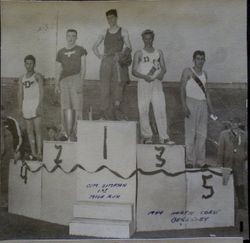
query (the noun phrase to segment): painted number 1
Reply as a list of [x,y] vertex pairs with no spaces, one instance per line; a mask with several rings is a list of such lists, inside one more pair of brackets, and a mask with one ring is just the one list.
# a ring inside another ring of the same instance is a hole
[[104,126],[104,137],[103,152],[103,157],[106,161],[107,159],[107,126]]

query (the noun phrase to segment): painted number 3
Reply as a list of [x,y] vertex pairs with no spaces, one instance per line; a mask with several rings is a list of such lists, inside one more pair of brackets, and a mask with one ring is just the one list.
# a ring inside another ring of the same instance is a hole
[[159,162],[160,160],[160,163],[156,163],[156,167],[163,167],[165,165],[166,161],[163,157],[162,159],[162,156],[165,151],[165,147],[161,146],[161,147],[154,146],[156,147],[154,147],[156,151],[159,151],[159,154],[156,154],[156,158]]

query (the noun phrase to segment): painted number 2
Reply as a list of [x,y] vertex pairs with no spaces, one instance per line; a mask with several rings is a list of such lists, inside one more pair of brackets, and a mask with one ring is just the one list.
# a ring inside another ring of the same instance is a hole
[[214,176],[212,175],[202,175],[203,184],[202,186],[207,189],[210,190],[210,194],[204,195],[203,193],[202,198],[203,199],[207,199],[212,197],[214,193],[214,190],[212,186],[207,185],[207,180],[212,178]]
[[62,164],[62,159],[60,159],[62,151],[62,145],[56,145],[55,143],[55,147],[58,151],[56,158],[55,157],[54,161],[58,166],[61,162]]
[[166,161],[163,157],[162,159],[162,156],[165,151],[165,147],[161,146],[161,147],[154,146],[156,147],[154,147],[156,151],[159,151],[159,154],[156,154],[156,159],[162,163],[156,163],[156,167],[163,167],[165,165]]

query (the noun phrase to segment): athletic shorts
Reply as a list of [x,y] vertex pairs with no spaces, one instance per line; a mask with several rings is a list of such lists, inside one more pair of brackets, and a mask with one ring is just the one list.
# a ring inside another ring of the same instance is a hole
[[37,111],[37,108],[39,104],[39,97],[36,99],[24,99],[23,102],[22,107],[23,117],[26,119],[31,119],[37,117],[38,115],[36,111]]
[[66,109],[71,109],[75,110],[82,111],[83,99],[83,83],[80,77],[80,74],[76,74],[78,75],[74,75],[64,78],[60,81],[61,97],[61,107],[63,110]]

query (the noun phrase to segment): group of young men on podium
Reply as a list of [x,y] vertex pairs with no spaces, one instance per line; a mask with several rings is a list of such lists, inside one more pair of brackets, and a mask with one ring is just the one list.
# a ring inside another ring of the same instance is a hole
[[[93,46],[93,52],[101,61],[100,71],[101,105],[100,119],[111,120],[128,120],[121,107],[125,87],[130,80],[128,68],[132,63],[132,73],[138,80],[137,90],[141,140],[145,144],[152,144],[153,135],[149,120],[149,108],[152,103],[160,144],[172,145],[176,144],[169,137],[167,130],[167,117],[165,99],[162,83],[166,71],[166,67],[162,50],[155,48],[153,44],[155,35],[154,31],[147,29],[140,33],[144,44],[142,49],[136,51],[133,58],[131,56],[132,48],[127,30],[117,24],[118,17],[116,9],[111,9],[105,13],[109,27],[101,33]],[[181,78],[181,100],[185,115],[185,131],[186,165],[189,168],[206,166],[206,145],[208,117],[217,120],[212,107],[207,85],[207,74],[203,69],[205,61],[205,52],[198,50],[193,53],[193,67],[184,69]],[[56,71],[55,92],[60,94],[61,106],[61,121],[66,140],[76,141],[76,121],[82,119],[83,91],[83,82],[85,78],[87,49],[76,44],[77,36],[77,29],[68,29],[66,33],[67,46],[59,50],[56,57],[57,66]],[[43,76],[35,71],[36,58],[29,54],[24,60],[25,67],[27,72],[19,79],[19,110],[25,119],[32,160],[42,160],[41,112],[43,103]],[[234,127],[228,131],[228,136],[223,133],[219,145],[221,163],[227,163],[223,158],[229,154],[234,162],[230,164],[236,172],[241,174],[244,166],[239,166],[244,158],[235,155],[241,154],[246,155],[246,136],[239,128],[239,120]],[[105,52],[101,54],[98,48],[103,43]],[[10,121],[5,115],[2,119],[5,125]],[[234,168],[242,168],[240,171]],[[227,152],[232,150],[232,154]]]

